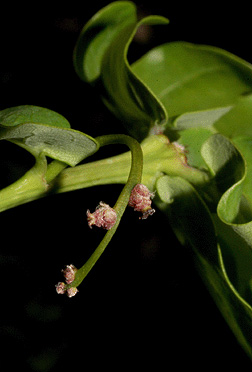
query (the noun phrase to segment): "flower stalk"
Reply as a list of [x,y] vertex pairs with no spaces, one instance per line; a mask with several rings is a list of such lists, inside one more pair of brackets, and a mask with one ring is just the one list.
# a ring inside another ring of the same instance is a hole
[[124,135],[109,135],[105,136],[101,136],[96,139],[99,143],[100,147],[113,144],[122,144],[128,146],[131,152],[131,167],[127,182],[123,188],[119,197],[113,208],[115,212],[117,217],[114,222],[112,227],[108,230],[101,242],[87,261],[80,269],[78,269],[75,275],[75,280],[69,285],[71,286],[66,286],[66,290],[72,287],[77,288],[81,283],[90,271],[102,254],[112,238],[119,224],[125,210],[128,204],[132,189],[139,183],[141,182],[143,165],[143,156],[141,147],[138,142],[134,139],[128,136]]

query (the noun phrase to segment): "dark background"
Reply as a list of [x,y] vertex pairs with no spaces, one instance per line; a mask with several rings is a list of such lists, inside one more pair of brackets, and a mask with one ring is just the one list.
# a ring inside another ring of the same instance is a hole
[[[119,371],[123,368],[152,368],[157,371],[190,367],[200,371],[206,367],[228,368],[239,362],[242,371],[251,364],[219,313],[197,274],[190,253],[178,244],[167,222],[159,211],[146,221],[140,221],[131,211],[127,211],[116,235],[102,257],[80,287],[80,293],[72,299],[56,295],[54,286],[61,278],[61,270],[65,264],[74,263],[77,267],[83,264],[101,237],[101,233],[87,227],[85,212],[87,208],[94,209],[101,199],[113,205],[122,186],[116,185],[77,191],[63,195],[53,196],[0,213],[0,221],[2,242],[0,251],[1,287],[1,361],[4,371],[11,371],[17,366],[28,371],[66,371],[71,368],[115,368]],[[2,8],[0,27],[1,37],[0,80],[1,92],[0,109],[25,104],[47,107],[64,115],[75,129],[79,129],[93,136],[123,131],[122,126],[104,107],[90,87],[78,80],[72,65],[72,52],[79,33],[87,20],[98,10],[110,2],[104,1],[56,3],[43,2],[11,4]],[[250,36],[249,11],[240,1],[238,9],[219,4],[192,2],[171,4],[159,0],[152,3],[136,1],[140,15],[161,14],[170,18],[170,26],[155,26],[143,39],[134,41],[128,56],[132,62],[152,47],[167,41],[182,40],[219,46],[251,62]],[[12,181],[32,165],[33,159],[23,151],[10,144],[2,143],[0,150],[1,188]],[[102,156],[109,155],[104,150]]]

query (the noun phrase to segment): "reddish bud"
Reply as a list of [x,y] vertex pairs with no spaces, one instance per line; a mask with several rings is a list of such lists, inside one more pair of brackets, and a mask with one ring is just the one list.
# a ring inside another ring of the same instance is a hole
[[72,265],[67,265],[65,269],[63,270],[62,271],[65,278],[65,280],[67,284],[71,284],[74,280],[75,278],[75,274],[77,271],[77,270],[74,265],[70,264]]
[[93,225],[104,228],[104,229],[109,230],[113,227],[115,223],[117,218],[117,214],[116,211],[107,204],[100,202],[94,213],[90,213],[89,209],[88,211],[87,209],[87,218],[89,227],[92,228]]
[[152,215],[155,211],[155,210],[151,208],[152,198],[154,197],[154,193],[150,192],[146,186],[142,184],[137,184],[133,189],[130,196],[128,205],[134,208],[135,211],[143,212],[142,219],[146,219],[149,215]]
[[79,290],[75,287],[70,287],[67,291],[67,296],[70,298],[76,295],[78,291]]
[[63,282],[59,282],[56,286],[56,292],[59,294],[64,294],[66,291],[66,284]]

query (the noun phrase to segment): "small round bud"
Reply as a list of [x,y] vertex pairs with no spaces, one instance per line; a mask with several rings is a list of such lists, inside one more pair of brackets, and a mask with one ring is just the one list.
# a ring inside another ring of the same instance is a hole
[[59,282],[56,286],[56,292],[59,294],[64,294],[66,291],[66,284],[63,282]]
[[77,270],[74,265],[70,264],[72,265],[67,265],[64,270],[62,270],[64,276],[67,284],[71,284],[74,280],[75,278],[75,274],[77,271]]
[[75,287],[69,287],[71,288],[67,289],[67,296],[70,298],[76,295],[78,291],[79,290]]
[[142,218],[142,219],[146,219],[149,215],[152,215],[155,211],[155,210],[151,208],[152,198],[154,197],[154,193],[150,192],[146,186],[142,184],[137,184],[133,189],[130,196],[128,205],[134,208],[135,211],[141,212],[143,213]]
[[88,211],[87,209],[87,216],[88,224],[91,229],[93,225],[94,225],[98,227],[101,227],[107,230],[110,230],[114,225],[116,223],[117,215],[116,211],[107,204],[100,202],[94,213],[90,213],[89,209]]

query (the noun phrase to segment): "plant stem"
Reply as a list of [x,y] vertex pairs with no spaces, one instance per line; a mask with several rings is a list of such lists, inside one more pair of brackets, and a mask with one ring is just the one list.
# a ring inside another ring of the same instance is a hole
[[68,166],[66,163],[57,160],[53,160],[47,167],[47,171],[45,177],[45,179],[48,184],[52,182],[62,171],[64,169]]
[[[205,185],[209,180],[209,175],[205,172],[184,164],[175,146],[171,143],[167,143],[167,137],[160,135],[152,136],[147,138],[140,144],[143,152],[143,168],[142,183],[146,185],[152,192],[155,188],[156,179],[161,175],[166,174],[173,176],[181,176],[196,186]],[[51,186],[56,193],[60,193],[100,185],[121,183],[124,184],[127,182],[128,175],[130,171],[130,152],[126,152],[119,155],[93,162],[87,163],[63,170],[53,182]]]
[[32,201],[43,195],[45,195],[48,190],[48,185],[44,177],[47,167],[47,163],[46,158],[43,154],[37,158],[34,166],[28,171],[19,179],[15,182],[1,190],[0,191],[0,212],[14,207],[18,205]]
[[86,276],[90,271],[101,255],[112,238],[119,224],[123,214],[127,206],[128,202],[131,192],[135,185],[141,182],[143,162],[143,156],[141,147],[138,142],[134,139],[128,136],[124,135],[108,135],[95,138],[99,143],[101,147],[106,145],[117,144],[122,144],[126,145],[130,148],[131,152],[131,167],[127,182],[122,191],[114,207],[113,207],[117,213],[117,219],[115,225],[109,230],[108,230],[103,239],[94,252],[90,257],[86,263],[77,271],[76,276],[74,282],[69,286],[74,287],[79,286]]
[[[33,168],[17,181],[10,185],[0,191],[0,212],[37,199],[44,197],[50,193],[61,193],[94,186],[116,183],[126,184],[130,170],[130,152],[126,152],[110,158],[71,167],[67,167],[66,164],[56,160],[52,161],[46,168],[46,161],[45,157],[37,162]],[[166,174],[173,176],[179,176],[184,178],[195,186],[199,186],[206,185],[209,181],[209,175],[204,171],[189,166],[184,163],[183,159],[173,144],[168,141],[167,137],[160,135],[153,135],[145,139],[141,144],[144,159],[142,181],[152,192],[154,190],[156,181],[161,175]]]

